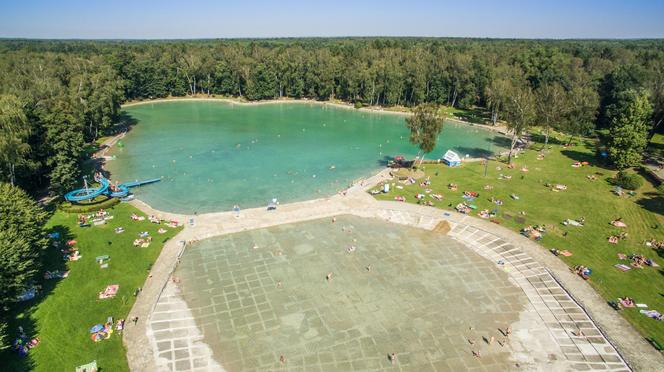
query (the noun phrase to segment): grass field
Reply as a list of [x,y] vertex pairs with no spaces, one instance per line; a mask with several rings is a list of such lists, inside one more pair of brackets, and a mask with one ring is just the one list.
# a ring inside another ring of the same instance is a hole
[[[419,183],[399,189],[392,188],[390,193],[377,195],[378,199],[392,200],[397,195],[405,196],[407,202],[416,203],[415,195],[427,188],[444,195],[443,201],[437,201],[427,195],[425,199],[433,202],[436,207],[449,210],[464,200],[461,195],[465,191],[476,191],[481,195],[473,202],[479,208],[471,214],[478,218],[476,213],[483,209],[499,209],[495,221],[516,231],[528,225],[545,224],[548,229],[540,243],[546,248],[567,249],[574,254],[570,257],[559,256],[571,267],[581,264],[593,268],[590,283],[607,300],[628,296],[660,312],[664,312],[664,271],[660,268],[648,267],[622,272],[612,266],[621,262],[629,265],[629,260],[621,261],[616,253],[637,253],[653,259],[664,268],[664,252],[659,252],[644,245],[644,240],[664,240],[664,197],[657,193],[649,181],[633,196],[617,196],[612,191],[611,178],[616,172],[597,165],[593,152],[593,144],[589,142],[569,148],[554,144],[546,153],[544,160],[536,160],[541,145],[537,144],[513,161],[518,166],[508,170],[505,163],[490,160],[484,177],[485,166],[481,162],[467,163],[457,169],[441,165],[425,165],[426,174],[431,177],[431,187],[420,187]],[[634,308],[621,310],[622,315],[646,337],[654,337],[660,344],[664,342],[664,323],[647,317]],[[629,235],[616,245],[607,243],[607,237],[622,231],[609,223],[620,216],[628,226],[625,230]],[[563,226],[562,221],[566,219],[579,219],[584,216],[586,220],[584,227]],[[546,183],[567,185],[567,190],[555,192]],[[570,165],[577,161],[588,161],[590,166],[575,168]],[[447,186],[450,182],[458,184],[458,191],[452,193]],[[490,201],[491,197],[503,200],[505,205],[498,206]],[[499,180],[500,173],[512,176],[511,180]],[[596,181],[588,180],[587,175],[596,175]],[[493,190],[484,190],[485,185],[493,185]],[[514,192],[520,200],[513,200],[510,196]],[[528,166],[528,172],[520,171],[523,165]]]
[[[77,226],[77,215],[56,211],[48,223],[49,230],[60,232],[62,236],[61,240],[76,239],[82,259],[64,264],[59,248],[49,247],[48,270],[71,270],[68,278],[43,282],[41,296],[25,305],[16,316],[15,322],[9,327],[10,335],[14,336],[18,326],[22,326],[30,337],[40,337],[41,343],[30,351],[27,357],[21,359],[15,352],[6,352],[1,355],[3,370],[73,371],[76,366],[95,360],[104,371],[127,371],[128,367],[120,335],[114,332],[111,338],[96,343],[91,340],[89,330],[95,324],[104,323],[110,315],[116,320],[126,317],[135,300],[134,293],[135,289],[142,286],[147,277],[149,268],[158,256],[166,240],[173,237],[182,228],[170,229],[164,234],[157,234],[160,226],[146,221],[134,222],[129,218],[132,213],[142,214],[131,205],[119,204],[108,211],[115,217],[105,225],[83,228]],[[132,243],[141,231],[148,231],[154,240],[148,248],[135,248]],[[110,284],[119,284],[119,290],[115,298],[99,300],[97,294]],[[102,270],[94,258],[103,255],[110,255],[109,267]],[[120,226],[126,228],[124,233],[116,234],[113,229]],[[126,326],[131,326],[128,318]]]

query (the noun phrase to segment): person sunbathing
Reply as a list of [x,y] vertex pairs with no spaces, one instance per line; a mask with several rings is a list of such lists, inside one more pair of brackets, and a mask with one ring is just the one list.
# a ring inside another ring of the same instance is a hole
[[635,307],[635,303],[634,300],[628,297],[623,297],[625,298],[619,298],[619,302],[620,302],[622,306],[627,307]]
[[608,242],[612,244],[617,244],[619,240],[619,237],[617,236],[611,236],[608,238]]
[[464,203],[459,203],[455,208],[457,211],[463,214],[467,214],[469,213],[471,209]]
[[395,196],[394,199],[395,201],[404,202],[405,202],[405,197],[400,195],[399,196]]
[[431,197],[437,200],[441,200],[443,199],[443,195],[441,194],[431,194]]
[[556,249],[551,249],[550,252],[556,256],[558,256],[560,255],[568,257],[572,255],[572,253],[567,250],[561,250],[563,251]]
[[452,191],[457,191],[458,187],[458,185],[454,183],[450,183],[448,186],[448,188]]
[[582,265],[578,265],[574,269],[577,275],[581,276],[584,280],[588,280],[591,273],[591,270],[588,268]]

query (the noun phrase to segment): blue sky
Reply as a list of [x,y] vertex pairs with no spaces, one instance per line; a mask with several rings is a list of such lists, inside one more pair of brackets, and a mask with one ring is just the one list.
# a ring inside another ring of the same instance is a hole
[[0,5],[0,37],[51,38],[219,38],[244,37],[345,36],[425,36],[551,38],[664,38],[664,0],[557,0],[517,0],[435,1],[431,0],[335,1],[300,0],[258,1],[166,0],[162,1],[120,0],[1,0]]

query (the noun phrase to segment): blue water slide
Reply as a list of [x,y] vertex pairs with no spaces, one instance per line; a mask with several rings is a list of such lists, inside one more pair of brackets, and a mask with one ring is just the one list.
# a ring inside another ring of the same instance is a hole
[[126,197],[129,193],[129,188],[159,182],[159,178],[140,181],[128,182],[117,185],[116,190],[111,192],[109,181],[105,178],[102,177],[98,180],[101,186],[97,188],[78,189],[70,192],[65,195],[66,201],[74,202],[92,199],[103,194],[112,197],[121,198]]
[[74,190],[68,193],[64,196],[66,200],[72,202],[87,200],[92,199],[104,193],[108,190],[109,186],[109,182],[105,178],[101,178],[98,182],[102,185],[97,188],[86,188]]

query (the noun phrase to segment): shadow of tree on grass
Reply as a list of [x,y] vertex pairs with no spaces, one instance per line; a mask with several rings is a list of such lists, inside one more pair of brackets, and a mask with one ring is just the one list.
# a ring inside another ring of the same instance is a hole
[[664,196],[658,193],[654,192],[648,192],[643,194],[643,197],[636,201],[636,203],[647,210],[657,214],[664,215]]

